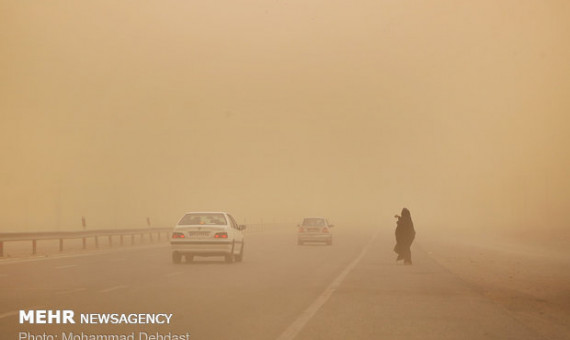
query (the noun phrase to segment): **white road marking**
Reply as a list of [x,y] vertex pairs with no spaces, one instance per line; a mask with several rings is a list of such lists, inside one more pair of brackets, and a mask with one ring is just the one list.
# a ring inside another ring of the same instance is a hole
[[76,267],[79,265],[73,264],[71,265],[66,265],[55,267],[55,269],[64,269],[69,268]]
[[86,288],[74,288],[76,289],[65,290],[67,291],[62,291],[57,293],[58,295],[69,294],[78,292],[85,291],[88,289]]
[[0,319],[15,315],[18,315],[19,311],[12,311],[10,312],[5,313],[1,314],[0,315]]
[[336,277],[333,281],[313,303],[304,311],[298,317],[276,340],[290,340],[294,339],[308,322],[328,300],[346,277],[354,268],[358,264],[379,234],[379,230],[363,249],[356,259],[351,262],[341,273],[338,277]]
[[100,250],[94,249],[86,250],[90,253],[53,255],[40,257],[19,258],[5,259],[0,259],[0,265],[6,265],[40,261],[49,260],[55,260],[65,258],[87,257],[88,256],[104,255],[118,252],[127,251],[134,251],[147,249],[152,248],[166,247],[170,247],[170,244],[164,243],[160,243],[148,245],[138,245],[131,247],[119,247],[114,249],[108,250]]
[[122,285],[118,285],[120,286],[116,286],[104,289],[99,291],[101,293],[105,293],[110,292],[116,290],[128,288],[128,286]]

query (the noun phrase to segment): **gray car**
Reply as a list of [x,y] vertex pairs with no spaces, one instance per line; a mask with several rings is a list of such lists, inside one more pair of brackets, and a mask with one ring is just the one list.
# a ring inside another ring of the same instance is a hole
[[302,245],[307,242],[319,242],[324,243],[328,245],[332,245],[332,234],[330,229],[334,226],[329,223],[327,219],[323,217],[305,217],[302,223],[298,225],[298,230],[297,239],[298,245]]

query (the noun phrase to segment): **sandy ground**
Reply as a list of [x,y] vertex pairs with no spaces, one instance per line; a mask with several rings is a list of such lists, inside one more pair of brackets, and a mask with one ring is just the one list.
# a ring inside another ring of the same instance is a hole
[[415,246],[427,252],[435,260],[489,298],[509,310],[520,321],[536,330],[547,338],[555,339],[555,334],[567,334],[570,339],[570,243],[567,236],[547,238],[544,233],[519,233],[495,235],[462,235],[458,233],[434,233],[427,235],[418,234],[418,238]]

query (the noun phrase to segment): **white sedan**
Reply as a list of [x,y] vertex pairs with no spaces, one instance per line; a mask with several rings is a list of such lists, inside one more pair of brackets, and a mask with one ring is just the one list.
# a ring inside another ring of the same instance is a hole
[[231,263],[235,261],[240,262],[243,260],[244,250],[244,235],[245,225],[238,225],[233,217],[229,213],[223,212],[189,212],[184,215],[174,228],[171,239],[172,261],[179,264],[184,256],[187,262],[193,261],[194,256],[224,256],[227,263]]

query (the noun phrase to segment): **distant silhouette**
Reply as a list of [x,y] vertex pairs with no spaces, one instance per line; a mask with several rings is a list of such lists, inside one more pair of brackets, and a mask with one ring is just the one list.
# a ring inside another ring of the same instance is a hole
[[407,208],[403,208],[400,216],[396,215],[397,221],[397,226],[395,231],[396,243],[394,250],[398,255],[396,261],[404,260],[404,264],[410,265],[412,264],[411,255],[411,251],[410,247],[415,237],[415,231],[410,212]]

